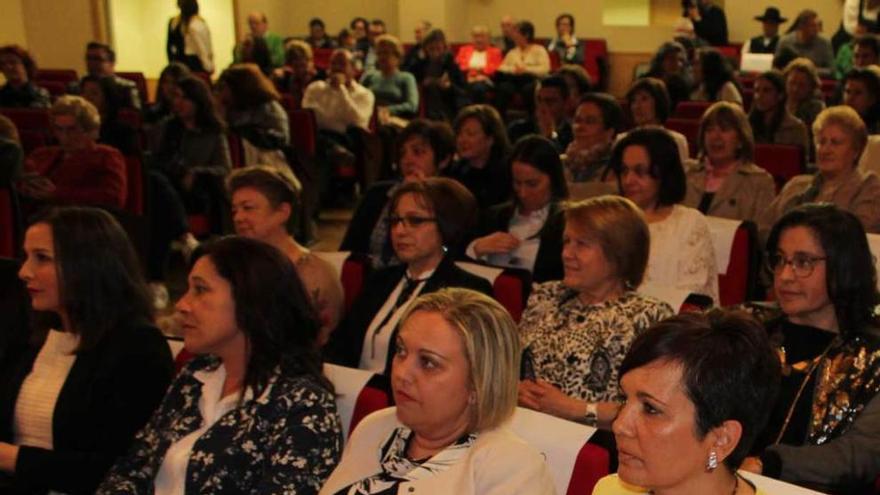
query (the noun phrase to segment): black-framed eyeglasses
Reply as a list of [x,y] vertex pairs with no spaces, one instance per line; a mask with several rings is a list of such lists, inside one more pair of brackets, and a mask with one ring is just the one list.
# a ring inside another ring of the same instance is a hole
[[416,228],[424,224],[437,221],[436,217],[405,216],[404,216],[390,215],[387,220],[389,227],[393,227],[401,223],[408,228]]
[[777,275],[783,271],[786,265],[790,265],[792,269],[792,273],[799,278],[805,278],[810,276],[813,272],[818,262],[827,260],[827,257],[812,256],[804,254],[797,254],[791,258],[787,258],[778,252],[768,257],[768,267]]

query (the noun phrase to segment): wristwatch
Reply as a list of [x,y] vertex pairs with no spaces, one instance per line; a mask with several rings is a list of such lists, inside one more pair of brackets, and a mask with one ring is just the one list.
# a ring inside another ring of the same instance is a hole
[[584,423],[588,425],[593,427],[597,426],[598,422],[598,403],[594,402],[587,402],[586,404],[584,416]]

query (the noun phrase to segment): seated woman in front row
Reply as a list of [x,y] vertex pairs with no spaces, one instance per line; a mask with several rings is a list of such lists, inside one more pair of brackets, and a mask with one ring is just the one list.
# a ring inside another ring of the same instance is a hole
[[758,323],[742,315],[713,311],[706,315],[691,314],[674,317],[657,324],[636,339],[620,367],[620,384],[626,401],[612,424],[619,457],[618,473],[601,479],[593,491],[594,495],[659,494],[741,495],[764,494],[736,472],[767,419],[768,407],[775,398],[780,376],[779,364],[765,333]]
[[3,333],[8,336],[27,332],[28,337],[17,340],[0,359],[0,493],[92,493],[115,459],[125,452],[137,431],[145,424],[162,397],[173,375],[172,357],[165,339],[154,325],[150,298],[135,251],[121,226],[105,210],[66,207],[41,212],[25,233],[24,247],[25,259],[18,274],[30,294],[35,317],[33,329],[10,327],[10,314],[3,314]]
[[189,277],[189,289],[176,305],[183,326],[185,350],[200,356],[189,363],[176,377],[157,411],[136,438],[128,454],[119,460],[98,489],[97,494],[242,493],[317,493],[337,461],[342,448],[342,437],[331,383],[323,375],[316,342],[320,324],[293,265],[283,253],[265,243],[241,237],[227,237],[197,250]]
[[644,282],[649,285],[678,289],[711,297],[714,301],[718,301],[718,275],[711,235],[705,217],[697,210],[678,204],[685,199],[686,187],[685,176],[674,139],[662,128],[642,128],[632,131],[616,145],[609,165],[616,175],[621,193],[641,208],[649,225],[651,242],[649,259]]
[[368,416],[353,433],[341,462],[321,491],[320,495],[333,495],[427,493],[466,495],[550,495],[556,491],[542,456],[503,425],[513,414],[516,404],[516,384],[520,358],[515,325],[507,311],[494,300],[470,290],[450,288],[419,297],[403,319],[392,364],[391,383],[396,406]]
[[475,199],[459,182],[444,178],[431,178],[426,180],[406,183],[396,190],[390,201],[390,214],[388,218],[388,231],[395,254],[402,264],[386,268],[377,272],[366,281],[365,288],[331,338],[325,349],[327,360],[343,365],[382,373],[387,370],[391,360],[397,324],[406,309],[418,295],[433,292],[445,287],[464,287],[491,294],[490,284],[485,280],[462,270],[455,265],[452,257],[473,225],[477,211]]
[[601,196],[576,203],[566,210],[562,254],[564,280],[536,285],[520,323],[520,336],[524,351],[524,376],[519,388],[519,401],[521,405],[570,420],[607,427],[616,414],[619,395],[617,370],[633,339],[654,323],[674,314],[668,305],[636,292],[646,267],[649,249],[649,233],[642,214],[631,201],[617,196]]
[[477,233],[478,237],[469,244],[466,252],[471,258],[483,260],[493,265],[507,266],[529,270],[533,274],[532,281],[539,282],[561,279],[563,274],[562,263],[559,254],[562,249],[562,233],[564,226],[564,219],[561,211],[562,203],[569,195],[559,154],[553,142],[543,137],[532,135],[520,139],[513,150],[510,161],[513,180],[514,201],[494,206],[483,213]]
[[774,275],[774,289],[781,311],[759,312],[783,362],[785,372],[779,399],[772,411],[769,424],[758,446],[765,450],[745,467],[763,474],[830,493],[867,493],[880,473],[880,324],[876,309],[880,301],[874,264],[863,227],[855,215],[830,204],[811,204],[794,209],[782,217],[771,232],[767,247],[769,263]]

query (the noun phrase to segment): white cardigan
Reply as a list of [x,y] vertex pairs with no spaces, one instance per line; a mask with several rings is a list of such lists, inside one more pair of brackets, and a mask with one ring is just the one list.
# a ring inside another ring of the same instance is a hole
[[[543,458],[540,454],[504,426],[479,434],[476,440],[462,460],[434,477],[413,481],[400,482],[399,492],[408,494],[465,495],[551,495],[556,493],[554,483]],[[341,461],[321,490],[319,495],[331,495],[356,482],[380,472],[380,449],[395,429],[403,425],[396,419],[396,408],[392,407],[375,412],[364,419],[354,431],[343,454]]]

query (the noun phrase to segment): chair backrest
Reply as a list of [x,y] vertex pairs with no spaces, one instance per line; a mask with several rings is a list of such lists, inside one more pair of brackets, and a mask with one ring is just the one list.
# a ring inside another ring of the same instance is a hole
[[345,314],[349,311],[354,301],[358,298],[364,287],[365,281],[369,274],[371,266],[368,255],[343,251],[328,252],[322,251],[314,251],[313,253],[331,264],[339,274],[343,288],[345,301]]
[[609,75],[608,72],[608,52],[607,41],[602,38],[588,38],[583,40],[585,57],[582,65],[589,74],[594,86],[601,91],[607,88]]
[[707,219],[715,250],[719,281],[719,306],[729,306],[739,304],[753,298],[757,282],[759,266],[758,260],[759,253],[756,227],[754,223],[731,220],[708,216]]
[[129,212],[135,215],[140,216],[144,214],[144,171],[140,156],[134,156],[128,155],[124,157],[126,163],[127,181],[127,195],[124,209]]
[[711,106],[712,102],[700,101],[680,101],[676,107],[673,116],[677,118],[688,119],[700,119],[708,108]]
[[38,86],[42,86],[41,82],[48,81],[52,81],[59,82],[66,86],[71,83],[79,81],[79,78],[76,71],[72,69],[37,69],[34,79]]
[[324,374],[334,385],[336,397],[337,411],[341,419],[344,437],[347,438],[361,420],[371,413],[390,406],[391,400],[387,388],[378,384],[373,372],[326,363],[324,363]]
[[54,138],[51,132],[51,122],[48,109],[8,108],[2,108],[0,113],[10,119],[16,126],[18,130],[22,148],[26,155],[38,147],[45,146],[53,142]]
[[821,492],[816,491],[792,484],[788,483],[764,476],[741,470],[739,474],[753,483],[758,489],[764,493],[776,495],[821,495]]
[[40,80],[35,82],[36,85],[45,89],[49,92],[53,99],[66,94],[67,90],[67,85],[61,81],[51,80]]
[[470,273],[485,279],[492,285],[494,298],[507,309],[515,322],[519,322],[527,301],[531,285],[531,275],[527,270],[521,269],[497,267],[464,261],[459,261],[455,264],[460,268]]
[[587,443],[596,430],[590,427],[524,408],[518,407],[509,425],[512,431],[543,455],[556,486],[556,494],[581,495],[592,493],[595,483],[609,472],[610,458],[608,451],[597,445]]
[[561,65],[561,59],[558,52],[554,50],[555,51],[549,51],[549,55],[550,61],[551,71],[557,71]]
[[768,144],[756,144],[755,149],[754,158],[757,165],[764,169],[772,175],[776,184],[778,192],[786,182],[796,175],[803,174],[805,170],[804,166],[804,151],[802,147],[794,145]]
[[0,187],[0,257],[10,258],[14,258],[19,244],[19,234],[21,227],[21,219],[17,204],[14,190],[5,187]]
[[309,109],[299,109],[295,110],[288,110],[289,125],[291,142],[295,147],[303,152],[310,157],[314,157],[317,150],[317,123],[313,110]]
[[699,132],[700,120],[698,119],[673,117],[666,120],[663,126],[670,130],[676,131],[684,135],[687,140],[691,158],[696,157],[699,149],[698,136]]
[[321,69],[325,70],[329,69],[330,63],[330,59],[333,52],[333,48],[317,48],[313,50],[313,62],[315,67]]
[[142,105],[146,105],[148,101],[148,94],[146,78],[142,72],[116,72],[116,75],[121,78],[129,80],[135,83]]

